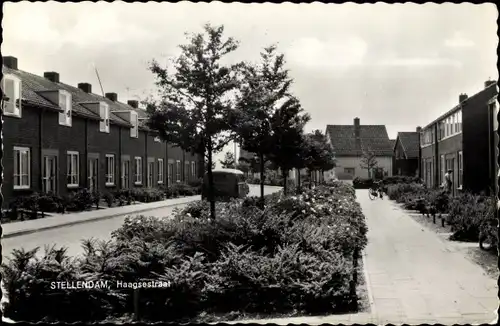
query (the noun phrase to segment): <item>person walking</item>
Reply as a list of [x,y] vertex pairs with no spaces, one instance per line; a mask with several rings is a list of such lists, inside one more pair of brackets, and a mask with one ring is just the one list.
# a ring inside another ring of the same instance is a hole
[[449,169],[445,175],[444,177],[445,181],[444,179],[445,185],[444,183],[445,189],[448,194],[451,193],[452,189],[452,183],[453,185],[452,176],[452,169]]

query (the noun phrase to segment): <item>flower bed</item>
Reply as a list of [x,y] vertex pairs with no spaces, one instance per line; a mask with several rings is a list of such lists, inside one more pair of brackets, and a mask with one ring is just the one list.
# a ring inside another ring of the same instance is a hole
[[49,213],[56,213],[63,214],[69,212],[77,212],[128,205],[138,202],[146,203],[163,200],[167,198],[175,198],[200,194],[201,188],[198,184],[194,183],[192,185],[182,184],[177,184],[173,185],[168,188],[138,188],[113,191],[103,193],[97,192],[91,192],[86,189],[81,189],[74,191],[63,197],[52,194],[42,194],[34,193],[30,195],[17,197],[9,206],[9,210],[5,211],[2,219],[2,223],[32,219],[43,218]]
[[[450,225],[453,233],[449,239],[463,241],[478,241],[479,233],[482,227],[490,221],[495,220],[495,199],[468,193],[462,193],[452,197],[442,190],[431,189],[427,189],[424,185],[415,183],[408,183],[406,184],[396,184],[388,186],[388,192],[389,198],[399,203],[403,204],[404,208],[410,210],[416,210],[423,214],[431,216],[435,219],[436,214],[446,214],[447,223]],[[442,221],[443,225],[445,221],[443,217]]]
[[[2,269],[10,303],[5,310],[6,316],[14,320],[37,321],[101,321],[106,316],[117,318],[138,311],[142,321],[166,321],[187,322],[199,321],[201,315],[213,316],[232,312],[277,314],[286,312],[323,313],[352,309],[352,303],[357,301],[355,288],[357,284],[357,258],[367,242],[365,218],[355,200],[353,187],[339,183],[322,186],[293,197],[287,197],[280,193],[267,196],[264,210],[259,209],[252,199],[232,201],[228,203],[216,203],[217,219],[210,221],[207,202],[197,202],[175,212],[173,218],[163,219],[142,216],[127,218],[123,226],[114,232],[112,242],[98,244],[87,242],[84,256],[75,258],[53,252],[38,260],[32,253],[14,253],[16,258]],[[170,287],[161,289],[140,289],[135,298],[133,289],[80,290],[50,289],[50,282],[56,280],[63,281],[86,280],[130,281],[170,281]]]

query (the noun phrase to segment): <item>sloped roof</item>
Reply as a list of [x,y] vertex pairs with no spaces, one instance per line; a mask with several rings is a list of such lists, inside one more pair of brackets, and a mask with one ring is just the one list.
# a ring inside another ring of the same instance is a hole
[[330,138],[331,144],[335,152],[336,156],[356,156],[361,155],[363,151],[370,150],[379,156],[392,156],[393,152],[393,148],[386,129],[385,125],[360,125],[360,133],[359,142],[355,139],[354,125],[327,125],[326,132]]
[[419,132],[398,132],[397,140],[401,143],[403,150],[405,154],[408,159],[414,158],[418,158],[419,156],[420,136]]
[[[11,74],[21,79],[23,84],[22,91],[22,101],[36,107],[52,109],[57,111],[61,111],[59,106],[45,98],[42,94],[43,91],[49,91],[64,90],[68,92],[72,95],[72,112],[75,116],[79,116],[90,119],[97,120],[101,120],[99,114],[85,106],[85,103],[104,101],[109,105],[111,110],[110,119],[110,123],[127,127],[131,127],[131,124],[112,112],[118,110],[116,102],[111,101],[105,97],[90,93],[87,93],[76,87],[62,83],[55,83],[49,80],[44,77],[20,70],[13,69],[3,66],[3,74]],[[128,111],[134,109],[126,104],[121,104],[128,107]]]

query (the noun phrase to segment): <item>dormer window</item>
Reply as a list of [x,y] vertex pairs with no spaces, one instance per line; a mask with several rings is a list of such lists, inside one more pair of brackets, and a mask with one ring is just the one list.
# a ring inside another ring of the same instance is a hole
[[131,128],[130,135],[133,138],[138,138],[138,129],[139,121],[137,112],[133,111],[131,111],[130,116],[131,123],[133,127]]
[[72,101],[71,94],[65,91],[61,90],[59,90],[59,107],[64,111],[59,113],[59,125],[72,127]]
[[20,79],[16,76],[12,75],[4,75],[2,80],[3,102],[3,113],[7,116],[21,117],[21,98],[22,90],[21,92],[22,83]]
[[100,132],[110,133],[110,110],[109,106],[105,103],[101,102],[99,107],[100,111],[100,119],[101,117],[100,126]]

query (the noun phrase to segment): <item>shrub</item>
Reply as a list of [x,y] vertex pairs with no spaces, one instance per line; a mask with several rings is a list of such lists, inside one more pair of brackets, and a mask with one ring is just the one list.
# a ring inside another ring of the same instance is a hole
[[102,195],[100,191],[96,190],[97,191],[92,192],[92,195],[93,203],[96,207],[98,210],[102,197]]
[[465,193],[466,194],[461,194],[451,199],[449,205],[449,210],[448,221],[451,226],[453,233],[450,239],[465,241],[479,241],[479,232],[483,224],[491,220],[495,219],[496,214],[495,203],[495,198],[483,197]]
[[406,184],[419,183],[423,183],[423,180],[418,177],[402,176],[393,176],[389,177],[385,177],[383,180],[384,184],[388,185],[397,184]]
[[94,201],[93,198],[92,194],[86,189],[81,189],[71,193],[70,194],[67,199],[68,203],[68,205],[66,209],[69,211],[84,211],[90,209]]
[[353,187],[356,189],[368,189],[372,187],[373,185],[373,179],[365,179],[357,177],[353,179]]
[[62,200],[58,197],[54,195],[50,194],[42,194],[38,199],[38,208],[39,208],[41,212],[58,212],[59,210],[60,200]]
[[201,194],[202,190],[203,183],[203,179],[201,178],[194,180],[188,182],[188,184],[193,190],[194,188],[195,194]]

